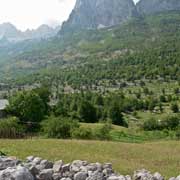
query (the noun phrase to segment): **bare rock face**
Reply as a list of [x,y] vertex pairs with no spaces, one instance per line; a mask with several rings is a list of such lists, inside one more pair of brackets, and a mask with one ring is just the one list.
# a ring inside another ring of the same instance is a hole
[[68,21],[63,24],[62,31],[68,30],[71,29],[94,29],[106,27],[109,27],[121,24],[129,19],[138,15],[135,5],[133,1],[134,0],[77,0],[75,7],[70,16],[68,20]]
[[173,11],[173,10],[175,11],[180,10],[180,1],[178,0],[140,0],[137,4],[137,9],[140,14],[145,15],[153,14],[161,12],[169,11]]

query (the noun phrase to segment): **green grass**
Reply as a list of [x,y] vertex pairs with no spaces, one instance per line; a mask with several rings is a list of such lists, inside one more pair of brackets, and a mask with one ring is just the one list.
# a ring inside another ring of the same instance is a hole
[[143,143],[139,144],[127,143],[109,142],[97,141],[82,141],[72,140],[32,139],[33,140],[28,139],[26,140],[0,140],[0,150],[6,153],[10,156],[16,156],[23,159],[27,156],[31,155],[43,157],[53,161],[61,159],[67,162],[77,159],[87,160],[91,162],[109,162],[113,163],[114,169],[119,172],[123,174],[132,174],[134,170],[145,168],[153,172],[157,171],[163,174],[167,178],[178,175],[180,171],[180,143],[177,141],[165,141],[149,143]]
[[[124,142],[129,143],[141,143],[153,141],[166,140],[170,140],[175,139],[175,132],[170,130],[168,135],[166,132],[160,131],[144,131],[139,128],[140,127],[133,126],[135,127],[125,128],[120,126],[112,125],[112,129],[110,132],[110,136],[112,141]],[[104,124],[102,123],[81,123],[81,126],[85,128],[90,128],[94,133],[97,132],[98,129],[102,128]]]

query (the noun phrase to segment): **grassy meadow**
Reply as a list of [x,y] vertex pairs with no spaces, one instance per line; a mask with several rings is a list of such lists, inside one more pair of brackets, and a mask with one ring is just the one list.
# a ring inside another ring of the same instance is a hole
[[73,160],[78,159],[87,160],[91,162],[112,162],[115,170],[123,174],[132,174],[134,170],[145,168],[153,172],[157,171],[163,174],[167,178],[179,175],[180,169],[180,142],[176,141],[165,141],[142,143],[126,143],[118,142],[96,141],[69,140],[44,139],[24,139],[20,140],[0,140],[0,150],[7,154],[9,156],[15,156],[22,159],[30,155],[39,156],[53,161],[61,159],[65,162],[69,162]]

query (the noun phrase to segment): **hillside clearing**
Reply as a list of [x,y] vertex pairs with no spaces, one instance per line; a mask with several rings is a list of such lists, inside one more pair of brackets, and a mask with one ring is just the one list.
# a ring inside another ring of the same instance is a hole
[[16,156],[23,159],[27,156],[31,155],[38,156],[48,159],[53,161],[61,159],[67,162],[77,159],[87,160],[91,162],[112,162],[115,170],[123,174],[132,174],[134,170],[145,168],[153,172],[157,171],[161,173],[168,178],[179,174],[180,170],[180,142],[176,141],[164,141],[158,142],[137,144],[125,143],[110,142],[96,141],[82,141],[72,140],[32,139],[33,140],[28,139],[26,140],[0,140],[0,150],[5,153],[9,156]]

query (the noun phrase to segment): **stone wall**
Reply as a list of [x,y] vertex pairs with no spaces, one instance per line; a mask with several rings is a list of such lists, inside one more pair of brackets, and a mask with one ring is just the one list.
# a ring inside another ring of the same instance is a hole
[[[76,160],[71,163],[66,164],[61,160],[54,163],[44,159],[37,157],[29,156],[31,157],[27,157],[25,163],[13,157],[0,157],[0,180],[164,180],[163,176],[157,172],[153,174],[147,170],[143,170],[135,171],[133,176],[127,175],[125,176],[115,172],[112,167],[112,163],[99,164],[101,163],[89,163],[86,161]],[[170,180],[180,180],[180,176],[170,178]]]

